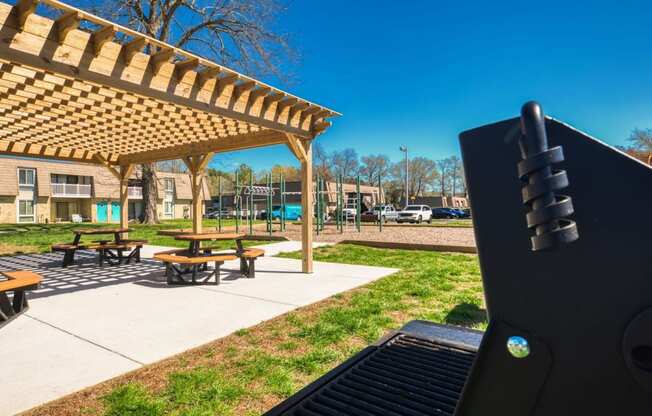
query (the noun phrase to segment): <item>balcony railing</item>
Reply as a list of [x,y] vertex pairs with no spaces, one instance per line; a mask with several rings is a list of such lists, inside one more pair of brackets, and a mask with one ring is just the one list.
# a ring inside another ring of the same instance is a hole
[[51,192],[53,197],[64,197],[87,198],[91,197],[91,184],[73,184],[55,183],[51,183]]
[[142,193],[142,187],[138,186],[129,186],[128,189],[128,198],[131,199],[142,199],[143,194]]

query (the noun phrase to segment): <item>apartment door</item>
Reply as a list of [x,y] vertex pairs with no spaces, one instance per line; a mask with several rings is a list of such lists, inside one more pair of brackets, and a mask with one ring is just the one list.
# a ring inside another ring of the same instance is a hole
[[103,223],[108,221],[108,205],[106,201],[101,201],[96,203],[96,214],[97,222],[101,222]]
[[55,209],[56,213],[55,211],[57,221],[68,221],[70,218],[69,202],[56,202]]
[[121,211],[120,207],[120,203],[116,201],[112,201],[111,204],[111,222],[120,222],[120,211]]

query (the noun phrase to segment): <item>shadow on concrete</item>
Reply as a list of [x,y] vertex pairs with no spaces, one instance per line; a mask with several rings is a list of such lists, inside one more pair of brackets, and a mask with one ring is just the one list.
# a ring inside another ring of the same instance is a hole
[[156,281],[164,278],[164,267],[160,262],[144,259],[139,263],[133,262],[129,264],[114,266],[106,265],[102,267],[98,266],[97,256],[94,252],[80,251],[75,255],[76,263],[65,268],[61,267],[62,254],[57,253],[39,254],[29,254],[6,257],[0,257],[0,270],[29,270],[41,275],[43,279],[39,289],[30,292],[29,299],[36,299],[113,285],[143,281]]

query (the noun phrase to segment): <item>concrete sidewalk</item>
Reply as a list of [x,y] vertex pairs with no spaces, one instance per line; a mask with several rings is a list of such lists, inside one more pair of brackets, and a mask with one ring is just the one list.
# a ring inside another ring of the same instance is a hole
[[[0,269],[31,269],[45,276],[42,288],[30,297],[31,309],[1,330],[0,337],[0,392],[0,415],[13,414],[205,343],[303,306],[356,287],[393,273],[394,269],[316,262],[312,276],[300,273],[300,261],[273,257],[260,258],[257,264],[256,279],[240,278],[238,261],[226,262],[222,274],[222,284],[218,286],[167,286],[160,263],[145,259],[139,264],[98,268],[93,254],[82,252],[80,264],[64,269],[60,268],[60,255],[28,255],[0,258]],[[264,245],[268,253],[297,250],[301,245],[297,241]]]

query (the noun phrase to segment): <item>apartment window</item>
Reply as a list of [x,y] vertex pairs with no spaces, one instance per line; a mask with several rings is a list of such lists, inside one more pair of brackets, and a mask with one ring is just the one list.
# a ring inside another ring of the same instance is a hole
[[26,187],[33,187],[35,183],[35,169],[25,168],[19,168],[18,171],[19,185]]
[[172,201],[166,201],[168,200],[164,201],[164,212],[166,216],[171,216],[173,215],[173,211],[174,205]]
[[18,202],[19,208],[18,222],[35,222],[34,207],[34,200],[19,200]]
[[166,193],[173,193],[174,191],[174,180],[170,178],[165,178],[164,181],[164,188]]
[[163,180],[165,192],[164,203],[164,215],[169,217],[173,217],[174,213],[174,180],[171,178],[166,178]]

